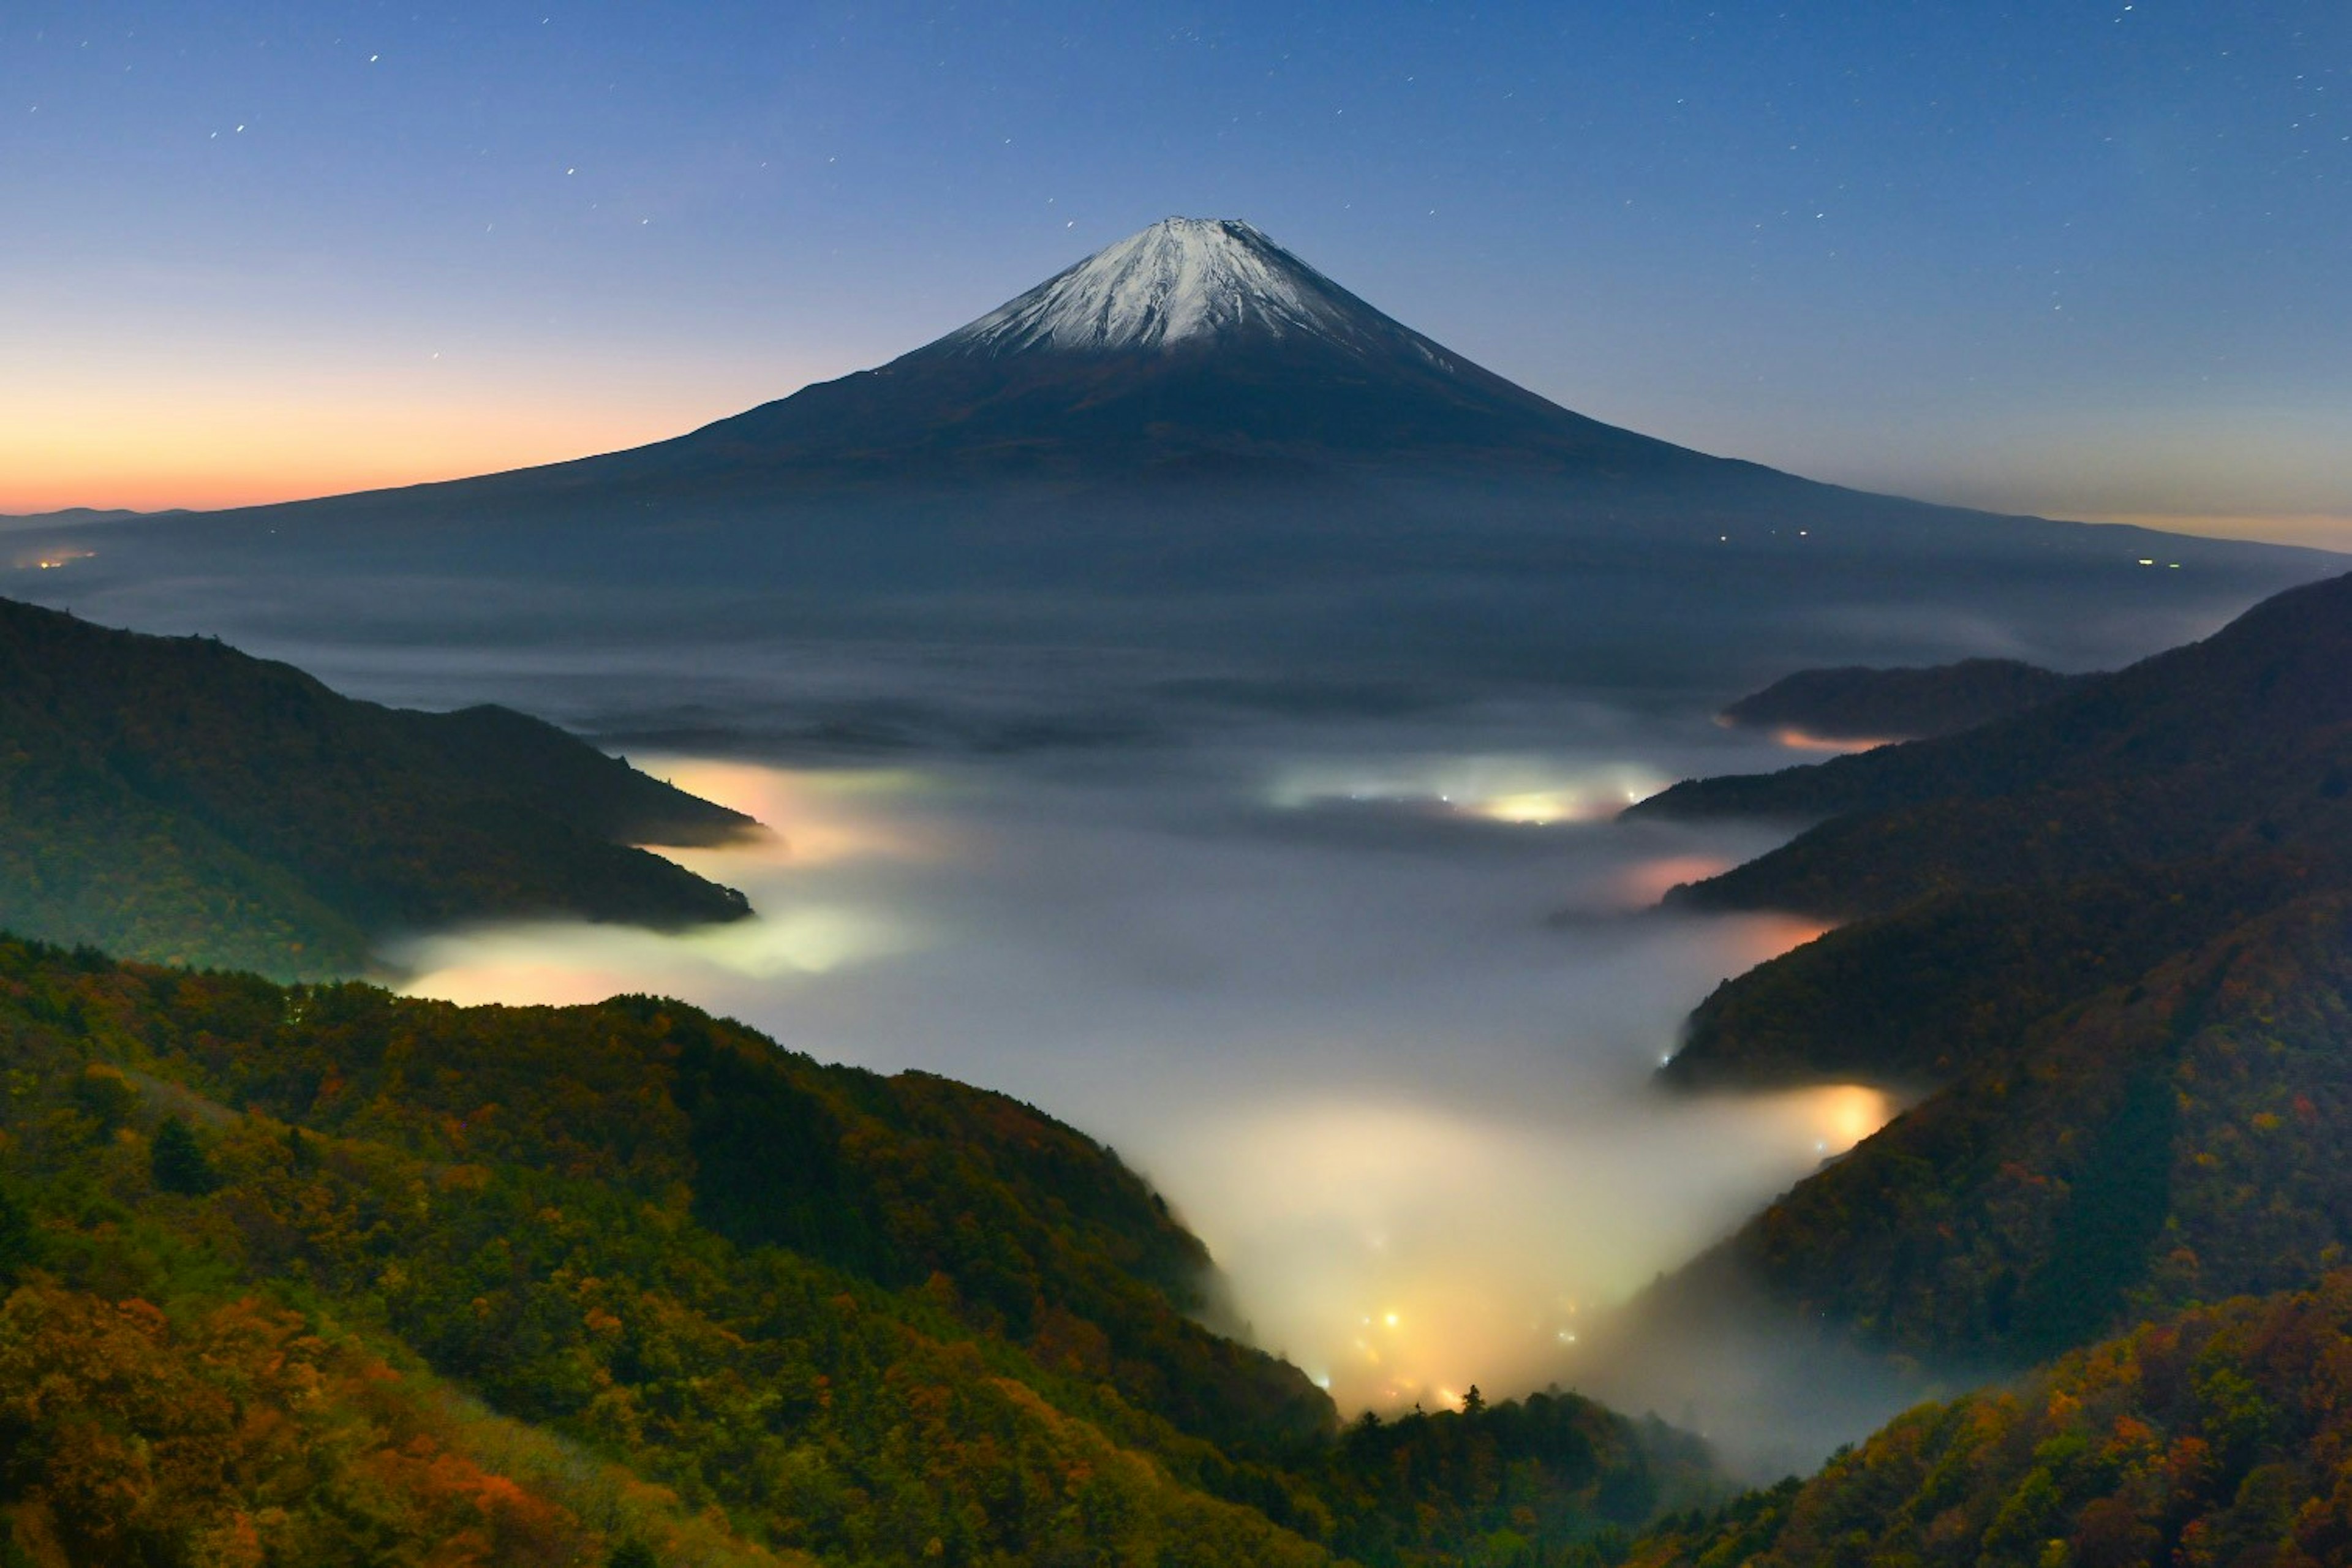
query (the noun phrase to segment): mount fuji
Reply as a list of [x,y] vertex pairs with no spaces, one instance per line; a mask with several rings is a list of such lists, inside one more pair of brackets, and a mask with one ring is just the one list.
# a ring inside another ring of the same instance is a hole
[[[898,358],[646,447],[509,473],[240,510],[85,524],[72,531],[96,555],[22,588],[85,606],[128,594],[149,623],[160,581],[235,583],[247,598],[323,603],[301,583],[343,583],[337,616],[389,616],[391,579],[436,583],[430,608],[463,637],[501,635],[488,611],[463,624],[496,584],[586,595],[645,625],[667,595],[694,636],[728,622],[866,639],[976,636],[1062,645],[1186,647],[1245,657],[1307,648],[1353,668],[1472,662],[1484,673],[1551,680],[1685,662],[1731,694],[1808,662],[2002,654],[2069,668],[2124,660],[2217,623],[2258,597],[2341,566],[2328,554],[1960,510],[1832,487],[1605,425],[1553,404],[1381,313],[1245,222],[1171,217],[1098,252],[964,326]],[[199,622],[283,645],[245,612]]]
[[637,472],[720,465],[769,469],[1129,476],[1177,467],[1197,473],[1299,470],[1331,464],[1499,461],[1535,468],[1705,472],[1720,461],[1582,417],[1501,378],[1383,314],[1242,221],[1171,217],[1096,254],[970,323],[879,368],[818,385],[627,457]]

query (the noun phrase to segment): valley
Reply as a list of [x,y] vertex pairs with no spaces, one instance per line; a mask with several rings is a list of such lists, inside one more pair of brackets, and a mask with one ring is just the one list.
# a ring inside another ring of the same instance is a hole
[[1717,458],[1571,413],[1387,317],[1243,221],[1166,218],[901,357],[648,446],[481,477],[226,511],[16,519],[0,618],[0,1563],[1199,1562],[1556,1568],[1895,1560],[2060,1563],[2333,1561],[2345,1538],[2333,1397],[2345,1218],[2349,579],[2326,552],[1925,505]]

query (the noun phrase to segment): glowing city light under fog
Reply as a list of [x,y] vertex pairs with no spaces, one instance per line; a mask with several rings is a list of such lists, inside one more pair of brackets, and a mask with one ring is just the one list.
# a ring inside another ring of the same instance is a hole
[[[1572,1378],[1585,1324],[1885,1121],[1893,1107],[1873,1091],[1847,1087],[1697,1100],[1660,1091],[1650,1081],[1676,1016],[1716,981],[1819,935],[1820,923],[1780,916],[1633,921],[1599,949],[1546,929],[1540,917],[1564,891],[1536,875],[1497,925],[1458,929],[1461,906],[1433,903],[1428,875],[1441,865],[1510,868],[1520,857],[1370,858],[1341,903],[1299,902],[1273,926],[1233,922],[1231,899],[1284,876],[1279,839],[1202,840],[1120,823],[1111,838],[1066,796],[993,787],[973,772],[814,772],[675,758],[650,765],[682,786],[758,816],[773,837],[675,858],[751,896],[753,920],[668,935],[611,926],[541,924],[447,933],[410,947],[411,992],[463,1002],[575,1003],[635,991],[677,995],[771,1032],[786,1047],[884,1069],[918,1067],[1004,1089],[1108,1142],[1161,1190],[1225,1271],[1254,1341],[1299,1364],[1347,1410],[1447,1404],[1474,1383],[1496,1398]],[[1348,768],[1312,763],[1282,777],[1297,803],[1324,801],[1334,782],[1383,780],[1410,804],[1459,792],[1459,812],[1538,789],[1595,801],[1654,777],[1641,768],[1486,758]],[[1645,838],[1596,824],[1581,849],[1548,833],[1539,842],[1593,872],[1606,905],[1721,868],[1697,849],[1640,859]],[[1376,975],[1444,957],[1396,984],[1446,994],[1422,1013],[1359,967],[1318,977],[1332,927],[1365,919],[1391,936]],[[1013,909],[989,900],[1018,871],[1044,875]],[[1657,1007],[1620,1012],[1616,1000],[1664,988]]]
[[1574,764],[1528,757],[1493,756],[1355,764],[1322,763],[1285,773],[1267,793],[1272,805],[1291,809],[1349,804],[1412,806],[1500,823],[1537,826],[1607,819],[1674,782],[1653,769],[1625,763]]
[[[1426,1107],[1322,1104],[1276,1109],[1213,1132],[1215,1175],[1192,1180],[1183,1195],[1185,1215],[1248,1289],[1245,1306],[1261,1343],[1301,1360],[1343,1407],[1389,1411],[1459,1403],[1455,1391],[1475,1384],[1489,1391],[1571,1381],[1585,1310],[1621,1303],[1673,1259],[1701,1248],[1737,1220],[1737,1202],[1710,1205],[1702,1191],[1718,1177],[1691,1160],[1677,1218],[1664,1221],[1644,1204],[1587,1203],[1562,1210],[1570,1194],[1608,1191],[1603,1167],[1627,1171],[1622,1126],[1496,1126]],[[1695,1154],[1702,1145],[1773,1163],[1789,1184],[1875,1131],[1896,1110],[1886,1095],[1861,1086],[1836,1086],[1729,1101],[1636,1109],[1633,1139],[1662,1134]]]

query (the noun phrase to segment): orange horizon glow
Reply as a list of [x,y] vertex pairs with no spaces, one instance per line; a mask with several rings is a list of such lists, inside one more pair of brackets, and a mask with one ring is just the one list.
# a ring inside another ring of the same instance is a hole
[[2084,521],[2137,526],[2158,531],[2199,537],[2230,539],[2352,552],[2352,513],[2294,512],[2251,514],[2181,514],[2100,512],[2076,514]]
[[0,403],[0,515],[68,510],[202,510],[305,500],[470,477],[564,461],[664,439],[695,426],[698,419],[603,413],[590,416],[502,407],[340,408],[287,404],[262,410],[205,410],[128,425],[113,419],[75,426],[67,419]]
[[[315,405],[286,405],[208,419],[180,415],[136,429],[70,430],[55,418],[35,420],[0,398],[0,516],[69,510],[209,510],[274,504],[460,479],[573,460],[665,440],[709,422],[708,412],[636,415],[610,408],[557,419],[535,408],[423,408],[339,414]],[[2080,521],[2135,525],[2169,533],[2352,552],[2352,514],[2180,515],[2074,512]],[[1834,742],[1791,730],[1775,737],[1795,750],[1865,751],[1887,741]]]
[[0,384],[0,516],[75,509],[202,510],[284,502],[474,477],[591,457],[674,437],[824,377],[836,366],[746,352],[739,360],[681,363],[617,351],[478,349],[467,357],[381,352],[361,365],[323,366],[300,345],[271,339],[235,343],[200,337],[107,360],[38,354],[34,373]]
[[[425,381],[412,364],[358,384],[341,376],[249,374],[236,385],[171,376],[130,384],[85,373],[0,389],[0,516],[69,510],[206,510],[276,503],[474,477],[569,460],[664,440],[738,411],[806,379],[804,366],[771,380],[722,372],[698,395],[673,366],[659,391],[633,397],[609,381],[614,367],[596,366],[582,384],[550,385],[514,365],[471,377],[460,390]],[[2062,505],[2039,508],[2042,514],[2129,524],[2180,534],[2352,551],[2352,513],[2153,513],[2087,510]]]

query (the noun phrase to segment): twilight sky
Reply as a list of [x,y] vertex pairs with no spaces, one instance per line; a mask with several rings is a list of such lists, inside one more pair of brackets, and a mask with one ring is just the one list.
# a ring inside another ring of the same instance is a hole
[[1531,4],[387,4],[11,0],[0,31],[0,509],[226,504],[513,467],[655,439],[915,347],[1103,245],[1170,213],[1244,217],[1393,316],[1578,411],[1706,449],[1853,484],[1984,506],[2352,544],[2352,7],[2340,0]]

